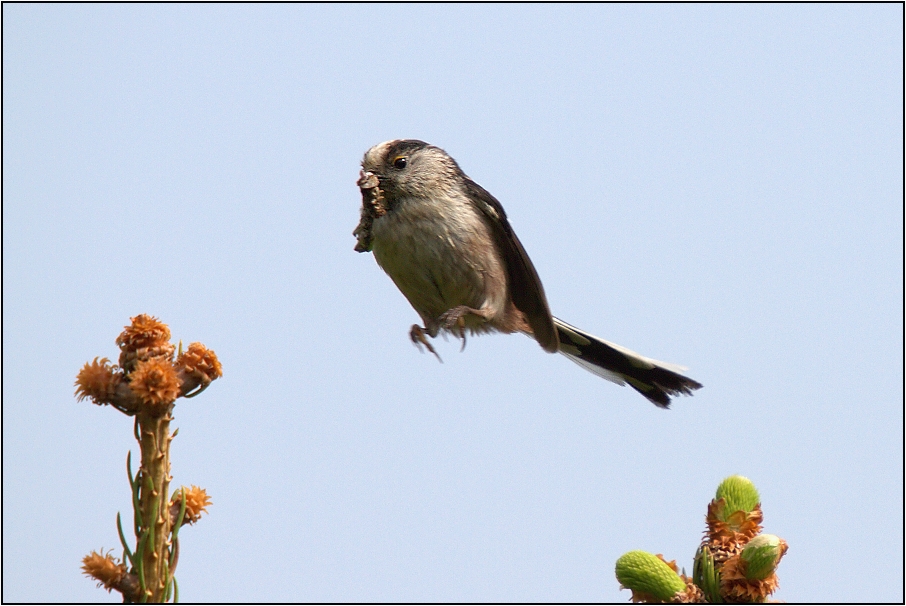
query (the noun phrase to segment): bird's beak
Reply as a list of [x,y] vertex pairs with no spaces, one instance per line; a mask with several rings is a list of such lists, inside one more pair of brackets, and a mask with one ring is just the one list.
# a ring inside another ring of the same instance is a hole
[[362,170],[360,173],[360,177],[357,183],[358,187],[363,190],[369,189],[373,189],[379,186],[379,180],[378,176],[371,172]]

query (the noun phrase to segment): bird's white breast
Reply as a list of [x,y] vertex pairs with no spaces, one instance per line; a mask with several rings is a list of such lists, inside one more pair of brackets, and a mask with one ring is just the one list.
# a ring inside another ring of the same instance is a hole
[[462,305],[478,309],[490,307],[496,312],[502,312],[505,302],[505,274],[487,223],[467,201],[452,196],[440,199],[411,198],[398,200],[387,214],[376,219],[373,225],[373,253],[378,263],[391,278],[427,324],[451,308]]

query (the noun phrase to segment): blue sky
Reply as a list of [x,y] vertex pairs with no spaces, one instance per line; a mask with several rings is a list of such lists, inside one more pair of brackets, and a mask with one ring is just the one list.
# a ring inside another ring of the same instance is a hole
[[[638,548],[664,554],[690,570],[708,502],[721,478],[738,473],[752,478],[764,499],[765,529],[789,541],[776,598],[789,601],[900,601],[903,594],[903,5],[840,5],[5,5],[3,9],[3,597],[7,601],[116,601],[79,573],[80,558],[92,549],[116,548],[115,513],[130,511],[124,457],[136,447],[129,418],[72,397],[76,371],[94,356],[117,357],[114,340],[131,316],[148,312],[170,324],[175,339],[203,342],[219,354],[225,375],[201,397],[176,403],[173,483],[205,486],[215,502],[203,522],[182,532],[178,577],[184,601],[624,601],[612,570],[620,554]],[[499,198],[541,276],[553,312],[574,325],[652,357],[685,365],[706,387],[666,412],[513,334],[438,343],[443,365],[412,347],[407,332],[418,316],[370,256],[353,252],[360,197],[355,185],[362,153],[373,144],[392,138],[420,138],[447,149],[469,175]]]

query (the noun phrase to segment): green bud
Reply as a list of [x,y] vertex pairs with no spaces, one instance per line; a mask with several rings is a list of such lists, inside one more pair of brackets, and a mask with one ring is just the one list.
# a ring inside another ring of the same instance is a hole
[[740,555],[741,560],[745,561],[744,574],[748,580],[763,580],[772,574],[784,553],[786,549],[786,545],[784,541],[775,535],[763,534],[755,537],[747,543]]
[[735,475],[727,478],[721,482],[716,491],[716,499],[724,498],[726,505],[723,515],[725,519],[737,511],[743,511],[747,513],[753,511],[756,505],[760,503],[760,497],[757,490],[754,485],[749,479],[739,475]]
[[615,572],[617,579],[622,586],[636,592],[648,594],[662,601],[666,601],[672,599],[676,593],[685,589],[685,583],[666,563],[653,554],[644,551],[637,550],[626,553],[617,560]]

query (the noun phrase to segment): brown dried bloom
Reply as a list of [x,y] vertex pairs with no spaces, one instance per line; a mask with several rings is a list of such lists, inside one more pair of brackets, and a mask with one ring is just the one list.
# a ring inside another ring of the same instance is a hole
[[745,563],[738,554],[734,554],[725,562],[721,571],[721,595],[729,602],[743,603],[764,602],[779,586],[779,581],[775,572],[763,579],[747,579],[745,575]]
[[179,356],[176,366],[188,374],[196,375],[200,374],[205,376],[211,381],[222,376],[222,366],[213,351],[205,347],[203,344],[197,342],[189,345],[186,351]]
[[684,575],[680,575],[686,583],[686,587],[683,591],[677,592],[673,600],[674,603],[689,604],[697,604],[706,602],[703,591],[698,586],[694,584],[692,580]]
[[123,375],[116,366],[111,364],[107,358],[100,359],[96,357],[93,362],[85,364],[78,374],[75,384],[77,388],[75,394],[79,401],[89,397],[96,405],[109,404],[114,402],[116,391],[123,379]]
[[148,406],[162,410],[174,402],[179,395],[180,383],[175,370],[170,362],[156,358],[137,362],[135,369],[130,376],[130,386],[135,395],[143,401]]
[[144,314],[129,318],[133,324],[126,327],[116,340],[117,345],[122,349],[129,349],[136,350],[140,348],[157,346],[169,342],[170,336],[170,331],[167,325],[161,322],[157,318]]
[[102,549],[100,553],[93,551],[88,555],[83,558],[82,570],[85,575],[92,577],[98,581],[98,587],[102,586],[110,592],[113,589],[119,589],[124,576],[126,575],[126,568],[124,564],[120,563],[108,553],[104,554]]
[[189,345],[187,350],[178,357],[175,363],[176,370],[183,376],[184,383],[182,393],[185,394],[199,386],[206,387],[214,380],[222,376],[222,366],[213,350],[208,349],[203,344],[195,342]]
[[143,313],[135,317],[131,318],[132,324],[126,327],[116,340],[117,345],[121,348],[120,365],[127,373],[133,370],[137,361],[155,358],[163,358],[171,361],[174,350],[174,346],[169,341],[171,333],[167,325],[161,322],[156,318]]
[[722,498],[712,500],[708,507],[708,513],[706,519],[708,529],[702,545],[708,546],[714,558],[715,564],[719,569],[727,559],[739,553],[751,539],[761,532],[763,515],[760,505],[756,505],[751,512],[737,511],[722,520],[721,516],[726,502]]
[[207,506],[212,504],[211,498],[207,495],[206,490],[194,485],[190,487],[182,487],[181,491],[175,492],[170,502],[170,509],[172,522],[175,523],[181,507],[181,501],[178,497],[181,493],[185,495],[186,503],[186,509],[183,521],[183,524],[193,524],[201,518],[202,513],[207,513]]

